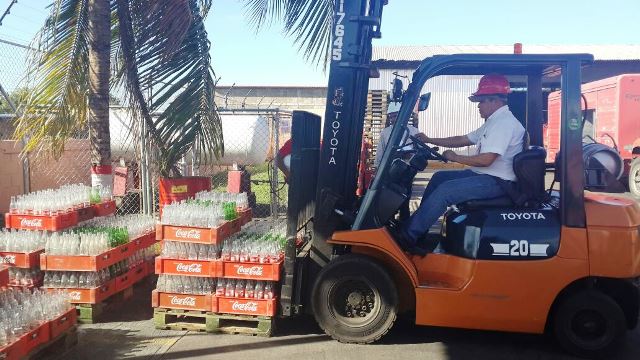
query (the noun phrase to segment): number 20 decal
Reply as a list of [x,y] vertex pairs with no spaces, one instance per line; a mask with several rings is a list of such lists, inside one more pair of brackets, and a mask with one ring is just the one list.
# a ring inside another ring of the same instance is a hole
[[548,252],[549,244],[531,244],[526,240],[511,240],[509,244],[505,243],[490,243],[493,250],[493,256],[523,257],[548,257]]
[[524,240],[512,240],[510,243],[510,256],[528,256],[529,254],[529,245],[528,241]]

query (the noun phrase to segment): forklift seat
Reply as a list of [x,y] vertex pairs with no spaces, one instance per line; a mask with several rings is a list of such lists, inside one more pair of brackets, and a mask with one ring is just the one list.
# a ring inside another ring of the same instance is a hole
[[495,198],[472,200],[457,205],[460,209],[472,210],[490,207],[536,207],[546,198],[545,183],[545,164],[546,152],[544,148],[539,146],[530,146],[528,149],[524,150],[515,156],[513,162],[513,169],[517,179],[515,188],[507,181],[496,179],[507,193],[507,195]]

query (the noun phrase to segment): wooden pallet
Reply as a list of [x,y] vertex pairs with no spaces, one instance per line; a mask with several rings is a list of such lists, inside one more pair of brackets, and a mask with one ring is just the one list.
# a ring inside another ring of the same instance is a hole
[[102,302],[94,304],[76,304],[76,308],[78,316],[78,322],[85,324],[92,324],[98,321],[101,315],[105,313],[106,310],[119,305],[123,303],[133,295],[133,285],[109,297]]
[[67,354],[78,342],[77,326],[73,326],[61,334],[56,338],[51,340],[48,342],[37,347],[28,354],[22,359],[65,359]]
[[157,329],[186,330],[189,331],[215,332],[215,328],[213,318],[214,314],[210,312],[189,310],[161,308],[154,308],[154,324]]
[[273,333],[274,327],[274,318],[263,316],[235,315],[229,314],[221,314],[199,311],[195,311],[161,308],[154,308],[154,324],[157,329],[185,330],[192,331],[199,331],[213,333],[236,334],[270,337]]

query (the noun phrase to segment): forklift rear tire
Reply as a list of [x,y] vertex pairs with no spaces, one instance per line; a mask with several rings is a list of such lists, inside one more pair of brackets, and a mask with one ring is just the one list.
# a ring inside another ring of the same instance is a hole
[[631,164],[628,179],[629,190],[631,194],[637,197],[640,197],[640,157],[633,160]]
[[623,310],[613,299],[603,293],[596,290],[585,290],[570,296],[562,301],[557,309],[554,321],[554,330],[556,338],[563,348],[574,355],[590,358],[597,358],[610,356],[626,331],[626,322]]
[[377,341],[389,331],[396,319],[398,308],[398,295],[394,282],[386,270],[375,261],[365,256],[349,254],[339,257],[325,266],[319,274],[314,286],[312,296],[312,310],[319,325],[326,333],[339,342],[364,344]]

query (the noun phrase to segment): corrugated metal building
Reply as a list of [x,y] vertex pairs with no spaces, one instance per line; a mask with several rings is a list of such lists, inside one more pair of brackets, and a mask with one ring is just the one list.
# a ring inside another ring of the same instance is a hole
[[[465,134],[479,127],[483,121],[478,114],[477,105],[468,101],[469,94],[476,90],[480,76],[441,76],[427,81],[422,91],[432,93],[429,109],[419,115],[419,129],[432,137],[444,137]],[[431,46],[394,46],[374,47],[372,59],[374,64],[380,71],[380,78],[370,79],[369,88],[373,90],[391,90],[391,82],[395,78],[394,71],[400,75],[406,88],[413,72],[424,58],[436,55],[462,53],[513,53],[513,45],[433,45]],[[640,45],[525,45],[523,47],[523,53],[592,53],[596,59],[595,64],[583,70],[583,82],[589,82],[625,73],[640,73]]]

